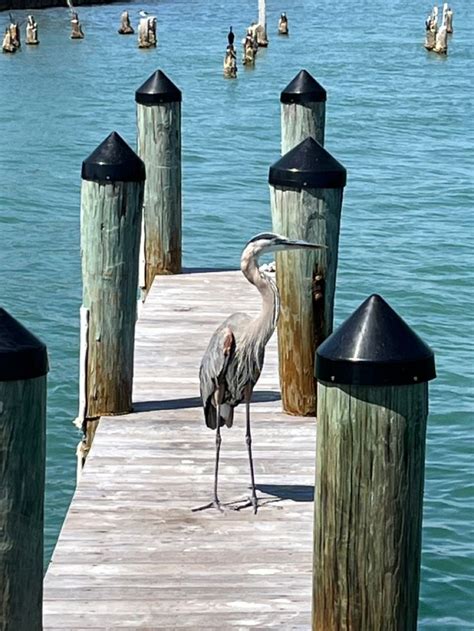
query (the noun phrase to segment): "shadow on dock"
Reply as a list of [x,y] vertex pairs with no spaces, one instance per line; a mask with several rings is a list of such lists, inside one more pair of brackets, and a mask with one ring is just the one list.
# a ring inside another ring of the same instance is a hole
[[[171,410],[202,407],[202,402],[200,397],[183,397],[185,398],[180,398],[164,400],[155,400],[139,402],[135,402],[133,405],[133,412],[142,412],[164,410]],[[280,393],[269,390],[268,391],[262,390],[253,393],[252,402],[257,403],[273,402],[281,400]]]
[[274,501],[292,500],[296,502],[310,502],[314,501],[314,486],[310,485],[284,485],[262,484],[257,484],[256,487],[259,491],[268,495],[274,496],[279,499]]

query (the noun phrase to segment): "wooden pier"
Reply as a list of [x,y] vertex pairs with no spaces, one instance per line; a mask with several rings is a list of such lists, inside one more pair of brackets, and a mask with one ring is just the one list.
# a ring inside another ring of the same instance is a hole
[[[252,411],[253,448],[260,507],[256,516],[251,509],[195,512],[190,510],[211,500],[214,460],[214,433],[205,427],[199,396],[198,368],[210,335],[223,318],[235,311],[258,312],[260,297],[239,272],[194,272],[156,278],[137,322],[133,400],[134,413],[102,419],[45,578],[44,591],[44,630],[134,628],[165,631],[173,629],[278,629],[307,631],[311,625],[312,531],[315,446],[315,419],[286,416],[281,413],[275,335],[267,346],[265,368],[255,390]],[[244,406],[238,407],[233,429],[223,428],[220,472],[220,497],[223,504],[246,498],[249,485],[249,471],[245,439]]]

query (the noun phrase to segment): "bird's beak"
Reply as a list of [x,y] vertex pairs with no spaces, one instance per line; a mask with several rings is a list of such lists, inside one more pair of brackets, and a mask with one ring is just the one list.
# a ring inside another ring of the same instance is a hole
[[291,240],[282,240],[280,244],[278,244],[277,248],[283,250],[304,249],[327,249],[327,246],[324,245],[311,243],[303,240]]

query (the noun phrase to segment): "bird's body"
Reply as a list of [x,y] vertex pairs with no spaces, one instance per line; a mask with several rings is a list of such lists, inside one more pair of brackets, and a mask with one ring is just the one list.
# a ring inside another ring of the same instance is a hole
[[246,435],[251,471],[252,497],[249,501],[256,513],[257,506],[251,449],[250,422],[250,401],[252,393],[262,371],[266,346],[275,329],[279,313],[279,296],[277,288],[272,279],[258,268],[258,258],[261,254],[278,250],[302,248],[321,248],[321,246],[301,241],[291,241],[281,236],[270,233],[263,233],[250,240],[243,251],[241,259],[241,270],[247,280],[257,288],[262,298],[262,308],[258,316],[253,318],[246,313],[236,313],[228,317],[217,329],[211,338],[202,360],[200,370],[200,388],[206,424],[210,428],[216,430],[216,461],[214,495],[214,502],[201,508],[215,506],[220,509],[220,503],[217,496],[217,484],[219,453],[221,444],[220,427],[224,425],[231,427],[233,423],[234,409],[239,403],[246,401],[247,427]]
[[[253,388],[258,380],[263,366],[265,347],[254,343],[252,353],[245,352],[249,341],[252,346],[252,318],[244,313],[236,313],[225,320],[215,333],[211,339],[206,353],[201,364],[200,374],[201,394],[204,406],[206,425],[212,429],[216,429],[217,425],[216,408],[214,400],[215,386],[216,382],[222,386],[222,400],[220,410],[220,425],[232,426],[233,420],[234,408],[244,400],[246,387]],[[225,337],[231,335],[234,340],[228,355],[224,355],[221,351]]]

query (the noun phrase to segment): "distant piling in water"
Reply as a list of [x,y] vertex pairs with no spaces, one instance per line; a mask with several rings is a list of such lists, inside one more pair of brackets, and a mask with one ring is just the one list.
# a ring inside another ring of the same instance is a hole
[[343,629],[398,631],[416,631],[420,572],[426,424],[428,411],[428,381],[435,377],[434,353],[380,296],[372,295],[318,348],[316,366],[318,383],[317,440],[314,517],[313,596],[312,631],[339,631]]
[[258,25],[256,29],[256,34],[257,42],[259,47],[267,47],[268,45],[267,29],[266,18],[266,0],[258,0]]
[[433,49],[432,48],[433,52],[444,55],[447,55],[448,51],[448,6],[446,2],[443,6],[442,19],[442,23],[436,35],[435,45]]
[[131,411],[133,374],[134,340],[138,278],[138,261],[145,172],[145,165],[117,133],[112,132],[82,164],[81,213],[81,248],[83,291],[83,303],[81,318],[80,408],[77,423],[82,426],[86,435],[86,448],[90,446],[87,442],[88,434],[94,431],[99,416],[123,414]]
[[138,88],[135,94],[137,109],[138,154],[146,166],[147,178],[145,185],[143,215],[142,256],[145,268],[140,274],[140,284],[146,295],[149,290],[156,274],[175,274],[181,272],[182,258],[182,202],[181,179],[181,107],[182,95],[180,89],[159,69],[150,76],[144,84]]
[[224,70],[224,76],[228,78],[236,78],[238,69],[237,68],[237,56],[236,51],[234,45],[235,35],[232,30],[232,25],[230,28],[228,35],[228,43],[224,59],[223,72]]
[[448,34],[452,32],[452,16],[453,14],[447,3],[444,3],[442,13],[442,22],[440,27],[438,29],[438,7],[435,5],[425,21],[426,34],[425,38],[424,47],[429,51],[446,56],[448,52]]
[[437,26],[432,20],[431,14],[426,18],[425,27],[426,31],[425,38],[424,47],[429,51],[433,50],[436,42],[436,38]]
[[280,16],[278,24],[278,34],[283,35],[289,35],[289,28],[287,15],[284,11]]
[[270,168],[269,176],[273,231],[293,239],[301,239],[325,245],[326,249],[309,252],[278,252],[276,258],[276,279],[281,301],[281,307],[278,325],[278,343],[280,379],[283,408],[285,412],[296,415],[313,415],[316,408],[316,393],[314,377],[314,351],[332,331],[339,237],[343,192],[346,182],[346,169],[323,148],[314,138],[308,137],[286,154]]
[[448,51],[448,47],[447,28],[445,23],[443,23],[436,35],[435,45],[432,51],[438,54],[447,55]]
[[452,9],[448,6],[446,12],[446,21],[447,33],[452,35],[453,31],[453,13]]
[[46,407],[46,388],[48,361],[46,346],[34,336],[5,310],[0,308],[0,460],[1,464],[0,523],[0,628],[13,631],[41,631],[42,625],[44,499],[45,483]]
[[297,74],[281,93],[280,97],[281,107],[281,147],[282,156],[308,137],[312,137],[320,144],[324,146],[325,118],[327,94],[325,89],[319,84],[309,72],[303,69]]
[[5,53],[14,53],[18,51],[21,47],[20,31],[19,24],[15,21],[12,20],[8,26],[6,27],[2,43],[2,51]]
[[26,29],[26,36],[25,43],[28,45],[39,45],[38,34],[38,26],[34,16],[28,14]]
[[128,11],[123,11],[121,15],[121,19],[120,26],[117,33],[125,35],[130,34],[134,34],[134,30],[132,26],[131,25]]
[[6,27],[2,42],[2,52],[11,54],[15,53],[17,49],[13,44],[10,29],[9,27]]
[[72,10],[71,17],[71,32],[70,39],[84,39],[84,33],[81,24],[79,20],[78,13]]
[[157,18],[154,16],[147,16],[145,17],[141,17],[138,28],[138,47],[144,49],[154,47],[156,47],[157,43],[157,36],[156,32],[157,24]]
[[252,66],[255,64],[255,60],[258,49],[258,46],[255,34],[255,30],[250,26],[247,30],[246,36],[243,42],[243,51],[242,64],[246,66]]
[[225,77],[230,78],[237,78],[237,74],[238,70],[236,61],[237,57],[235,49],[233,45],[228,45],[226,49],[223,66],[223,72]]

